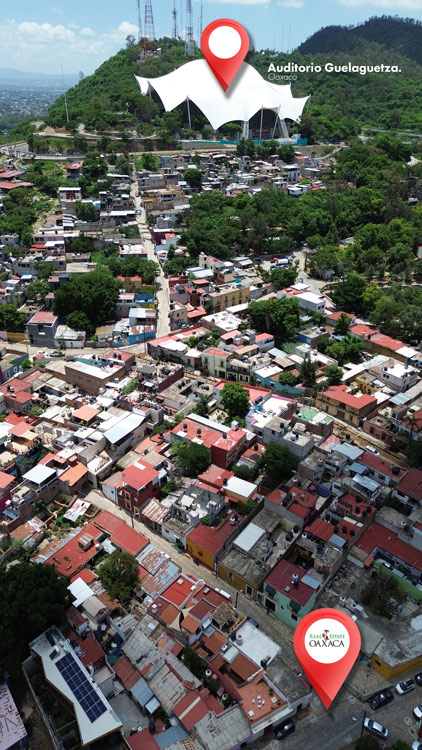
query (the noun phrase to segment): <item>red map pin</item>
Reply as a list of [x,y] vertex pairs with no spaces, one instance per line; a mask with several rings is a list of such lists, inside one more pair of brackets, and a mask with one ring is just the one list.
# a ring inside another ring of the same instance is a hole
[[201,49],[211,69],[225,92],[239,69],[249,49],[249,37],[247,32],[241,24],[231,19],[219,19],[207,25],[201,36]]
[[305,673],[309,679],[326,709],[328,709],[340,689],[353,666],[359,654],[361,643],[361,638],[359,630],[353,619],[341,611],[329,608],[324,608],[312,612],[304,617],[296,628],[294,636],[294,649],[297,657]]

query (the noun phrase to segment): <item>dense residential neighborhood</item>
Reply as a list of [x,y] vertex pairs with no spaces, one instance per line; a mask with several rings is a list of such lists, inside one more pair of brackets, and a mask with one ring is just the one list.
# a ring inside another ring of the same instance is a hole
[[[191,127],[191,110],[159,113],[158,102],[141,89],[133,95],[150,123],[78,122],[71,96],[65,127],[54,103],[43,121],[28,123],[24,138],[0,145],[0,750],[422,750],[422,141],[395,131],[342,133],[317,139],[306,114],[288,127],[278,111],[273,127],[242,122],[220,130]],[[348,614],[360,629],[361,651],[342,688],[327,712],[294,653],[293,634],[301,620],[315,609],[327,607]],[[144,67],[166,61],[169,40],[160,48],[129,35],[119,56],[141,55]]]

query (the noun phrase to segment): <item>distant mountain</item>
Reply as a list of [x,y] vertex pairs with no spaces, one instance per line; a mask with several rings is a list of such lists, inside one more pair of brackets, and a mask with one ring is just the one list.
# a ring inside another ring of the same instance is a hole
[[60,71],[56,74],[49,74],[34,72],[24,71],[8,68],[0,68],[0,86],[3,82],[7,84],[16,83],[21,84],[26,82],[31,83],[58,84],[63,86],[63,79],[66,86],[73,86],[78,80],[78,74],[64,74],[62,78]]
[[321,29],[310,37],[298,47],[297,51],[303,55],[323,53],[347,53],[354,54],[364,51],[369,43],[379,45],[381,51],[386,48],[390,52],[410,59],[422,65],[422,22],[411,19],[404,19],[390,16],[372,17],[364,23],[357,26],[329,26]]

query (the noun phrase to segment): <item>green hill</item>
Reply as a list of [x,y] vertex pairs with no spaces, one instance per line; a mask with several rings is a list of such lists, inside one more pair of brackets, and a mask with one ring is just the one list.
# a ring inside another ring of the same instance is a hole
[[363,50],[368,42],[379,46],[380,53],[386,50],[397,55],[405,57],[422,65],[422,22],[411,19],[404,19],[388,16],[370,18],[364,23],[354,27],[336,26],[328,26],[318,31],[300,45],[297,51],[302,55],[339,52],[358,53]]
[[[323,66],[328,61],[338,64],[350,62],[357,64],[397,64],[403,71],[399,74],[373,74],[297,73],[297,80],[291,81],[294,96],[312,95],[302,120],[301,132],[310,139],[339,140],[358,133],[363,125],[378,128],[398,128],[422,133],[422,25],[415,21],[384,16],[370,19],[364,24],[354,27],[331,26],[320,30],[289,56],[270,50],[249,53],[247,59],[267,79],[269,64],[280,65],[292,61],[304,66],[312,62]],[[180,121],[163,118],[157,103],[149,97],[140,94],[133,74],[156,77],[170,72],[186,62],[183,42],[166,38],[157,41],[162,55],[140,61],[140,48],[136,45],[122,50],[105,62],[90,76],[81,81],[67,92],[71,130],[81,121],[89,128],[105,130],[111,127],[129,128],[140,127],[153,123],[155,130],[163,128],[174,133],[180,126]],[[60,96],[50,107],[47,120],[53,126],[66,126],[64,97]]]

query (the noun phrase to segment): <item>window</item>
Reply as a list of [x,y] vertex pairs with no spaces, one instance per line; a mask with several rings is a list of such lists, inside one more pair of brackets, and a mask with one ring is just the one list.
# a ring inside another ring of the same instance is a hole
[[202,557],[203,556],[203,552],[199,550],[197,552],[198,556]]
[[229,581],[233,581],[233,574],[230,572],[228,572],[227,577]]
[[253,589],[250,585],[246,585],[245,590],[245,594],[248,596],[253,596]]
[[293,614],[291,614],[291,619],[295,620],[296,622],[298,618],[297,619],[297,615]]
[[266,598],[265,600],[265,604],[266,608],[274,612],[275,612],[276,607],[275,602],[271,601],[270,599]]

